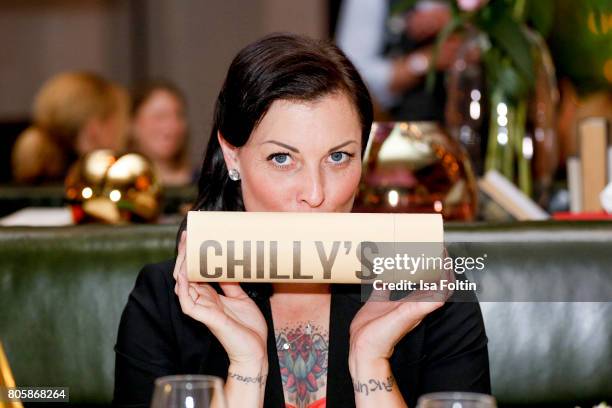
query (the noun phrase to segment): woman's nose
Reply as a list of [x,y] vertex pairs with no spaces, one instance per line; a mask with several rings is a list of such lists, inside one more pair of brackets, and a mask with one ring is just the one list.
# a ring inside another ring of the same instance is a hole
[[315,208],[321,206],[325,198],[324,192],[323,179],[320,173],[319,169],[309,169],[304,172],[303,180],[300,180],[300,188],[298,196],[298,200],[300,204],[306,204],[310,207]]

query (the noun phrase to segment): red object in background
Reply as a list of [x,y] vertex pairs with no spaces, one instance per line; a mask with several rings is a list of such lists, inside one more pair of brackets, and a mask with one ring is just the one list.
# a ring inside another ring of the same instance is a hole
[[576,221],[583,220],[581,221],[590,220],[612,220],[612,214],[609,214],[603,211],[599,212],[583,212],[579,213],[565,212],[557,212],[553,214],[553,220],[572,220]]
[[75,224],[82,222],[86,215],[81,206],[79,205],[70,205],[70,207],[72,215],[73,220]]

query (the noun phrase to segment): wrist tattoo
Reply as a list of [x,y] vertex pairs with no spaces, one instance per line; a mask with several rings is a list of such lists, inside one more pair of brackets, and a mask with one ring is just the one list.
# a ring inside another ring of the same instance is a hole
[[267,375],[267,374],[255,376],[256,377],[249,376],[245,376],[232,372],[228,372],[228,378],[232,378],[237,380],[237,381],[249,384],[249,383],[258,384],[261,386],[264,386],[266,381]]
[[354,391],[357,393],[361,393],[367,396],[372,392],[382,391],[391,392],[393,389],[395,382],[394,376],[389,376],[385,379],[379,380],[372,378],[365,382],[357,381],[353,380]]

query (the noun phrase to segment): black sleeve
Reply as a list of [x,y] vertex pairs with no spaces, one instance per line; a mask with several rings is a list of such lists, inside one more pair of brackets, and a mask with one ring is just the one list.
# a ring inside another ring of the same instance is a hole
[[170,294],[174,294],[173,289],[169,287],[173,264],[167,263],[147,265],[140,272],[121,317],[115,348],[115,382],[113,406],[137,406],[148,407],[152,396],[154,379],[161,376],[176,374],[178,369],[177,343],[172,326],[170,308]]
[[474,294],[471,302],[448,302],[441,308],[430,315],[425,327],[424,348],[425,357],[422,368],[419,394],[441,391],[465,391],[491,394],[487,339],[481,309]]

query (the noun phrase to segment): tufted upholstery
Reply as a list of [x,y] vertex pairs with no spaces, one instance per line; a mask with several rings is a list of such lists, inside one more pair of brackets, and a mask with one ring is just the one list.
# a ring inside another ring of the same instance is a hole
[[[483,285],[490,279],[497,291],[482,294],[487,300],[520,299],[524,302],[483,302],[482,307],[489,339],[493,391],[501,405],[532,405],[568,406],[612,400],[612,302],[529,302],[529,300],[546,300],[543,288],[554,287],[557,301],[576,291],[576,276],[597,281],[598,296],[605,297],[612,284],[612,223],[523,223],[498,225],[446,225],[446,239],[451,255],[465,251],[498,253],[490,259],[485,275],[472,277]],[[61,228],[0,228],[0,335],[19,385],[45,385],[70,386],[70,402],[84,404],[107,404],[110,400],[113,386],[114,344],[119,317],[138,272],[143,264],[170,258],[174,253],[175,226],[131,226],[125,227],[82,226]]]

